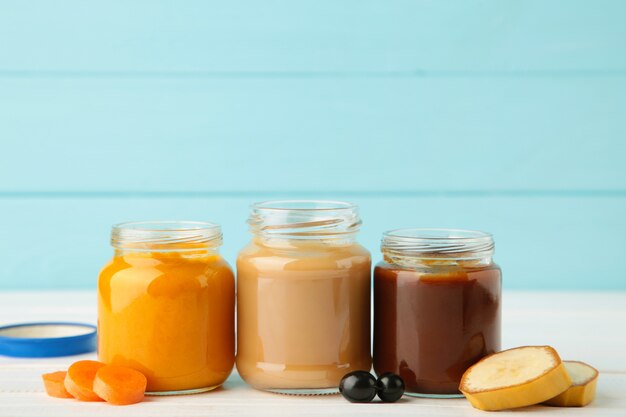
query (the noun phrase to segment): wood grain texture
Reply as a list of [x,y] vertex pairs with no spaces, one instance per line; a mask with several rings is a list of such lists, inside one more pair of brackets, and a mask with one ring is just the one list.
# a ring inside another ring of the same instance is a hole
[[356,79],[176,80],[168,79],[112,80],[75,79],[59,80],[0,80],[0,134],[4,151],[0,153],[0,192],[85,192],[146,191],[151,192],[350,191],[387,191],[609,190],[626,192],[626,171],[624,165],[626,126],[626,77],[535,79]]
[[[364,224],[358,240],[371,251],[374,262],[380,261],[379,242],[383,231],[403,227],[446,227],[485,230],[494,234],[496,242],[495,259],[503,269],[505,288],[581,289],[626,289],[624,276],[615,263],[623,257],[623,237],[626,232],[626,198],[547,197],[527,199],[523,197],[493,197],[397,196],[393,197],[328,195],[321,193],[320,198],[346,199],[359,204]],[[252,197],[126,198],[44,198],[0,199],[0,229],[7,238],[0,240],[0,288],[95,288],[98,272],[113,254],[109,244],[110,225],[123,221],[154,219],[206,220],[221,223],[224,233],[224,257],[234,266],[237,253],[250,239],[245,221],[252,202],[278,197],[268,193]]]
[[344,1],[312,0],[293,2],[285,0],[253,1],[185,1],[185,5],[169,0],[114,1],[102,2],[28,0],[1,2],[0,37],[2,44],[0,71],[61,75],[66,71],[105,72],[188,72],[336,72],[495,71],[621,71],[626,70],[625,28],[626,8],[621,0],[562,0],[545,2],[541,0],[473,0],[469,1],[395,0]]
[[495,233],[507,288],[626,289],[624,275],[613,266],[625,248],[621,238],[626,232],[626,117],[626,2],[619,0],[444,0],[346,0],[188,1],[152,0],[93,2],[78,1],[10,0],[0,2],[0,231],[0,289],[92,287],[99,268],[109,255],[108,228],[117,221],[163,218],[213,220],[223,223],[226,237],[224,253],[231,263],[247,239],[244,222],[248,203],[268,198],[343,198],[361,203],[365,222],[361,240],[377,257],[380,232],[396,227],[429,226],[483,229]]
[[[417,399],[406,398],[395,404],[373,404],[360,406],[349,403],[338,396],[312,397],[283,396],[256,391],[246,386],[236,374],[232,375],[222,389],[211,393],[173,397],[151,397],[145,402],[129,407],[115,407],[100,403],[88,403],[50,398],[44,394],[39,374],[64,368],[70,363],[80,358],[93,358],[94,354],[75,357],[40,359],[14,359],[0,356],[0,417],[38,417],[42,415],[60,417],[81,415],[110,416],[199,416],[278,416],[314,416],[318,415],[351,416],[356,412],[364,416],[477,416],[485,414],[474,409],[463,399],[445,400]],[[596,399],[590,406],[579,409],[563,409],[537,406],[514,411],[499,412],[498,416],[519,416],[521,412],[537,416],[622,416],[626,405],[626,360],[623,354],[626,344],[623,332],[615,332],[626,319],[626,293],[587,293],[505,292],[503,316],[503,346],[507,348],[522,344],[549,343],[556,347],[563,357],[587,361],[601,370]],[[0,294],[0,325],[13,321],[29,321],[49,319],[95,322],[95,294],[91,292],[12,292]],[[581,332],[581,329],[593,329],[593,334]]]

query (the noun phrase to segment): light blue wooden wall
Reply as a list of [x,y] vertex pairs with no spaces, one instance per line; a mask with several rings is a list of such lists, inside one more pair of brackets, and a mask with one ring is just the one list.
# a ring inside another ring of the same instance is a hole
[[249,1],[21,1],[0,1],[0,289],[93,288],[99,268],[110,255],[108,226],[119,221],[147,219],[189,219],[217,221],[225,227],[224,255],[232,262],[248,238],[245,222],[248,205],[257,200],[294,197],[346,199],[361,204],[364,224],[361,240],[378,258],[378,241],[383,230],[407,226],[472,228],[494,232],[507,287],[534,289],[626,289],[626,273],[620,265],[626,249],[626,1],[383,0]]

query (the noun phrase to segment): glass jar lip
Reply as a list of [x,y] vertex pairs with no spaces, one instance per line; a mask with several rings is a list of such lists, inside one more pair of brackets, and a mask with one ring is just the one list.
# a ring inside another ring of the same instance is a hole
[[271,200],[254,203],[251,207],[254,210],[265,210],[270,211],[274,210],[279,211],[325,211],[348,210],[354,210],[358,207],[355,204],[348,202],[333,200],[301,199],[285,199],[283,200]]
[[276,239],[288,239],[311,240],[322,239],[327,240],[352,239],[359,229],[361,224],[357,205],[348,202],[329,200],[273,200],[252,204],[248,221],[251,233],[256,236],[271,239],[276,243]]
[[159,220],[152,220],[150,221],[130,221],[117,223],[112,226],[113,229],[130,229],[138,231],[179,231],[202,230],[209,230],[220,229],[220,226],[216,223],[200,221]]
[[450,228],[400,228],[387,231],[383,233],[383,237],[388,237],[405,239],[424,240],[430,240],[455,241],[460,240],[464,241],[475,240],[493,240],[493,235],[489,233],[470,229]]
[[150,221],[131,221],[113,224],[111,234],[111,245],[118,248],[130,247],[134,248],[156,246],[162,249],[184,245],[203,245],[220,246],[222,239],[221,226],[215,223],[200,221],[158,220]]
[[381,251],[391,258],[398,258],[409,257],[429,259],[445,258],[466,259],[473,259],[492,255],[494,251],[494,243],[493,236],[489,233],[474,230],[445,228],[402,228],[384,232],[381,244]]

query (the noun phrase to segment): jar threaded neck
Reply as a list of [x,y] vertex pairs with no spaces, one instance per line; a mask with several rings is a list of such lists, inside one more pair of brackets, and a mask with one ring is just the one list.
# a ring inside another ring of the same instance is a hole
[[381,243],[381,250],[385,256],[392,258],[447,259],[469,260],[489,257],[493,255],[495,246],[492,235],[484,232],[460,229],[442,229],[408,228],[388,231],[384,233]]
[[141,221],[139,222],[126,222],[113,225],[111,233],[111,245],[117,249],[150,250],[196,250],[203,247],[219,247],[222,242],[222,234],[220,225],[207,222],[185,221]]
[[254,235],[266,238],[293,239],[320,239],[349,238],[354,236],[359,230],[361,222],[356,205],[349,203],[337,201],[309,200],[281,200],[256,203],[252,205],[248,221],[250,232]]

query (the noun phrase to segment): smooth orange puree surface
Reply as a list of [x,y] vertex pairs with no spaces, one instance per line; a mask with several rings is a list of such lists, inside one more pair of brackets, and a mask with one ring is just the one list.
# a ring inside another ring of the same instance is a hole
[[190,252],[118,252],[100,273],[98,297],[98,358],[105,363],[131,367],[143,373],[147,378],[147,392],[157,392],[213,388],[222,384],[231,372],[234,362],[234,312],[235,294],[233,273],[229,266],[220,256],[201,250]]

